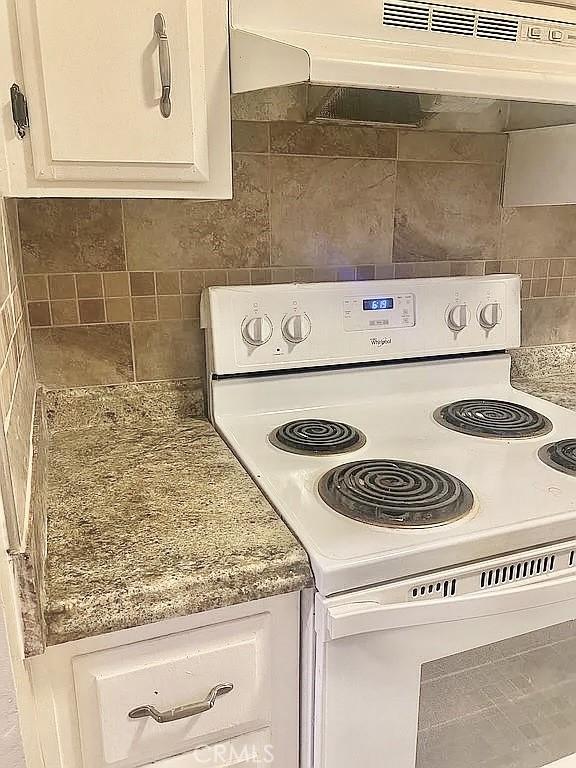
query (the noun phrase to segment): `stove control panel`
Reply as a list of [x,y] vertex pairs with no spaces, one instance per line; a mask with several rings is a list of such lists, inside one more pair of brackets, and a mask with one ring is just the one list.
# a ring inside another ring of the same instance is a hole
[[210,370],[219,374],[326,366],[373,361],[400,360],[426,356],[458,355],[463,353],[511,348],[520,345],[520,276],[496,274],[488,276],[371,281],[361,282],[214,287],[204,292],[201,305],[202,326],[207,329],[208,361]]
[[383,330],[395,328],[411,327],[415,325],[415,296],[410,293],[395,294],[384,296],[367,293],[362,296],[347,296],[343,302],[343,326],[345,331]]

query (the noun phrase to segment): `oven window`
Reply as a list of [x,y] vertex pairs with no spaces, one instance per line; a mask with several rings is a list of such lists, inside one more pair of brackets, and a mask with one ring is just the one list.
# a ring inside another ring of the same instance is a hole
[[422,668],[416,768],[540,768],[576,752],[576,621],[571,621],[427,663]]

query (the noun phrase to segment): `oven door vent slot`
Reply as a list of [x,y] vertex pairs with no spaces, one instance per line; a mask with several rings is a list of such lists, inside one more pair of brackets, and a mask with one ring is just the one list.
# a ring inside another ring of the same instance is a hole
[[[531,578],[554,572],[556,561],[556,555],[545,556],[503,565],[499,567],[483,571],[480,577],[480,588],[484,589]],[[573,553],[570,558],[570,563],[572,566]]]
[[445,598],[454,596],[456,593],[457,579],[449,579],[447,580],[440,581],[414,586],[410,591],[410,596],[414,599],[420,599],[427,598],[431,599],[438,598]]

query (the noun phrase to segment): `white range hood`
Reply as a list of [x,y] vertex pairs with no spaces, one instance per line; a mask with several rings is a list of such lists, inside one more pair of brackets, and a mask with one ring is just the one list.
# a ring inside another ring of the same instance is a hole
[[406,0],[230,0],[232,89],[235,93],[298,82],[392,90],[449,94],[483,98],[576,104],[576,6],[515,2],[511,0],[459,0],[457,5],[444,2],[414,2]]

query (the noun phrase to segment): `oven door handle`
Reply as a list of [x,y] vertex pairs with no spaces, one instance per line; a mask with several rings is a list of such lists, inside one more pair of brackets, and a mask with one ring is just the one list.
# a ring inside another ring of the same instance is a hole
[[567,577],[539,581],[528,585],[497,589],[455,597],[433,599],[395,604],[383,604],[376,601],[361,601],[326,607],[317,625],[320,634],[328,641],[370,632],[471,619],[530,609],[576,599],[576,573]]

